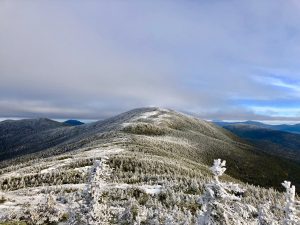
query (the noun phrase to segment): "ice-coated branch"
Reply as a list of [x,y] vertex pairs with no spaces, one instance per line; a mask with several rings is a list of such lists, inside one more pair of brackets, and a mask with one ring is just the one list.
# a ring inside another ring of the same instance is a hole
[[219,176],[222,176],[226,170],[225,164],[226,166],[226,162],[225,160],[221,161],[221,159],[215,159],[214,162],[213,166],[210,169],[214,175],[214,179],[218,182],[219,182]]

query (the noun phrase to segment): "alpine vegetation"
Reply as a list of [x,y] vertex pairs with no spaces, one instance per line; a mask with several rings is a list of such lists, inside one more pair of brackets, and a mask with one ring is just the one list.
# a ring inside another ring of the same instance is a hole
[[214,176],[212,182],[206,185],[205,184],[206,189],[204,194],[201,197],[199,201],[201,208],[197,223],[199,225],[239,224],[268,225],[295,225],[300,224],[300,219],[297,215],[300,211],[296,209],[300,202],[295,200],[295,186],[291,186],[291,182],[285,181],[281,184],[286,188],[285,199],[285,204],[283,208],[284,213],[282,218],[275,216],[271,209],[271,208],[277,206],[271,206],[267,203],[258,207],[258,210],[252,205],[241,203],[241,196],[246,192],[236,184],[228,183],[223,183],[219,181],[219,176],[223,175],[226,169],[225,167],[226,161],[222,161],[219,159],[214,160],[214,165],[210,168]]
[[253,206],[246,204],[241,203],[241,197],[245,191],[236,184],[228,183],[223,183],[219,181],[219,176],[223,175],[226,169],[225,167],[226,161],[222,161],[219,159],[214,160],[214,165],[210,168],[214,176],[212,182],[206,185],[205,186],[205,192],[198,202],[201,204],[201,213],[198,220],[198,225],[221,224],[254,224],[254,220],[253,220],[256,210]]
[[284,208],[285,216],[283,220],[283,224],[286,225],[293,225],[300,224],[300,219],[297,215],[297,212],[299,212],[296,208],[296,207],[300,207],[300,202],[295,200],[295,187],[293,184],[291,187],[291,182],[287,181],[285,181],[281,184],[285,187],[286,191],[285,196],[285,206]]
[[[202,0],[194,1],[162,0],[150,1],[144,0],[53,1],[49,0],[37,1],[0,0],[0,225],[300,225],[300,107],[300,64],[300,0]],[[161,106],[137,108],[118,114],[122,110],[143,104]],[[167,106],[180,111],[160,108]]]
[[69,211],[69,218],[66,224],[89,224],[93,225],[102,224],[108,224],[111,218],[110,213],[107,208],[103,201],[102,197],[102,193],[106,185],[105,181],[108,176],[110,176],[111,169],[109,167],[106,163],[107,158],[105,157],[101,160],[95,160],[93,165],[90,170],[87,184],[81,193],[76,193],[72,197],[73,199],[71,207]]
[[[179,196],[174,202],[176,205],[167,207],[162,203],[161,196],[155,197],[152,192],[145,192],[147,197],[153,200],[142,207],[140,198],[132,197],[128,198],[124,208],[120,207],[120,200],[110,199],[116,203],[116,207],[111,207],[109,202],[104,198],[109,188],[116,188],[114,196],[117,196],[117,189],[121,189],[124,187],[109,185],[106,181],[111,175],[112,170],[107,163],[108,158],[105,157],[101,160],[95,160],[89,172],[87,185],[83,188],[81,193],[77,192],[72,193],[68,196],[62,192],[55,193],[51,192],[46,195],[46,201],[38,203],[35,207],[31,206],[20,215],[15,215],[11,214],[1,217],[2,221],[12,221],[17,219],[25,224],[58,224],[75,225],[84,224],[89,225],[130,224],[140,225],[143,224],[156,224],[173,225],[177,224],[188,225],[233,225],[237,224],[244,225],[299,225],[300,220],[298,216],[299,212],[298,206],[300,202],[295,200],[295,186],[291,186],[291,182],[285,181],[281,184],[286,188],[284,205],[282,207],[272,206],[268,203],[256,207],[241,201],[245,191],[237,184],[222,182],[218,178],[224,174],[226,161],[219,159],[214,160],[214,164],[210,169],[213,175],[211,182],[205,185],[205,191],[197,200],[200,209],[196,211],[185,209],[183,203],[186,200]],[[274,214],[273,207],[283,210],[282,217]],[[2,193],[1,200],[5,199],[5,193]],[[66,204],[68,207],[61,207],[60,204]],[[168,190],[166,186],[164,192]]]
[[[256,148],[227,131],[208,122],[170,110],[155,108],[143,108],[130,111],[104,121],[76,126],[66,126],[51,128],[39,133],[32,132],[25,139],[21,138],[15,146],[20,156],[13,158],[8,154],[9,159],[0,162],[0,224],[20,224],[101,225],[199,225],[272,224],[276,225],[299,224],[299,199],[297,195],[297,165],[262,153]],[[280,184],[283,180],[291,180],[294,185],[284,181],[285,194]],[[46,143],[36,150],[43,139]],[[3,140],[9,141],[4,134]],[[6,148],[7,152],[14,150]]]

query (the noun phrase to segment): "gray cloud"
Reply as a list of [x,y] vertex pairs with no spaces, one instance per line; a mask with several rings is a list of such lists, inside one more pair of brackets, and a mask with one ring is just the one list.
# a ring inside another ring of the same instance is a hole
[[[291,80],[299,80],[300,32],[300,4],[296,1],[290,0],[270,1],[235,1],[125,1],[41,1],[1,1],[0,6],[0,117],[28,117],[45,116],[55,118],[63,118],[74,117],[88,119],[104,118],[131,108],[145,106],[158,106],[196,113],[206,118],[234,119],[238,118],[261,119],[274,119],[274,117],[255,111],[253,107],[243,103],[244,100],[281,102],[286,100],[298,101],[299,96],[291,94],[291,90],[279,88],[257,79],[275,75],[287,83]],[[287,119],[283,114],[276,119]]]

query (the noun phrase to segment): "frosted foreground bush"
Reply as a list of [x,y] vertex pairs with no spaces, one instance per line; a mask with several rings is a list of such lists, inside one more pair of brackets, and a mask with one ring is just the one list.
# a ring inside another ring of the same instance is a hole
[[[87,180],[83,188],[69,193],[63,189],[51,189],[39,195],[44,197],[37,203],[29,204],[27,210],[13,212],[1,218],[1,207],[0,211],[0,222],[5,221],[23,221],[30,225],[58,224],[63,225],[300,225],[299,212],[300,203],[295,199],[295,186],[286,180],[282,184],[285,189],[284,201],[277,201],[277,203],[266,202],[267,198],[262,199],[263,204],[258,205],[257,200],[253,202],[241,198],[245,195],[245,191],[236,184],[223,182],[218,178],[226,172],[226,162],[219,159],[215,160],[213,165],[210,169],[214,179],[208,178],[199,185],[195,179],[188,183],[170,182],[160,186],[148,184],[113,182],[109,180],[113,175],[113,170],[108,163],[108,158],[102,156],[101,160],[94,160],[87,173]],[[250,195],[252,199],[264,195],[263,189],[256,189],[259,195]],[[5,193],[0,193],[0,200],[6,202]],[[202,185],[205,185],[204,193],[199,197]],[[210,184],[206,181],[211,179]]]
[[260,205],[258,209],[250,205],[240,203],[240,201],[244,191],[235,184],[229,183],[223,183],[219,181],[219,176],[223,175],[226,170],[225,165],[227,161],[221,161],[221,159],[214,160],[213,166],[209,169],[213,172],[214,177],[211,183],[206,185],[205,193],[200,197],[199,202],[202,206],[200,214],[198,218],[198,225],[240,224],[240,225],[244,224],[273,225],[277,225],[281,224],[286,225],[300,225],[300,220],[296,213],[300,212],[295,208],[299,207],[299,203],[295,199],[295,186],[291,186],[291,182],[285,181],[281,184],[286,188],[285,199],[285,205],[280,209],[284,211],[284,217],[280,218],[272,212],[270,203]]

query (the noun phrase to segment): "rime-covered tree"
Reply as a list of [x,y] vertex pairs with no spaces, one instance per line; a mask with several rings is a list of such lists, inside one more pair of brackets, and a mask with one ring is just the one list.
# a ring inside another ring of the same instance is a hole
[[269,202],[262,204],[259,205],[258,210],[258,215],[257,219],[258,221],[258,225],[279,225],[278,218],[276,218],[271,209],[271,203]]
[[81,224],[98,225],[103,225],[110,224],[109,222],[111,218],[110,210],[109,207],[102,197],[102,195],[106,183],[106,179],[110,176],[111,169],[107,163],[107,158],[103,158],[100,160],[95,160],[93,165],[91,168],[87,185],[82,193],[75,193],[73,196],[73,202],[69,210],[69,217],[68,224],[73,225]]
[[65,212],[60,210],[57,206],[57,204],[52,193],[49,193],[46,198],[46,202],[42,202],[37,205],[38,206],[31,206],[29,209],[29,218],[31,223],[36,224],[41,224],[56,223],[60,221],[62,217]]
[[298,211],[296,207],[298,206],[296,205],[300,203],[295,200],[295,186],[290,184],[292,183],[288,181],[284,181],[282,184],[285,189],[286,189],[285,196],[285,205],[283,209],[285,214],[285,216],[283,220],[283,225],[299,225],[300,223],[300,219],[297,215]]
[[204,193],[199,200],[199,202],[201,205],[201,210],[200,214],[198,218],[198,225],[207,225],[230,224],[254,224],[254,220],[252,218],[252,213],[256,211],[254,207],[240,203],[241,195],[244,191],[238,185],[230,183],[223,183],[219,181],[219,177],[223,175],[226,170],[225,166],[227,161],[221,161],[221,159],[214,160],[214,165],[210,168],[213,174],[213,179],[211,183],[206,185]]

